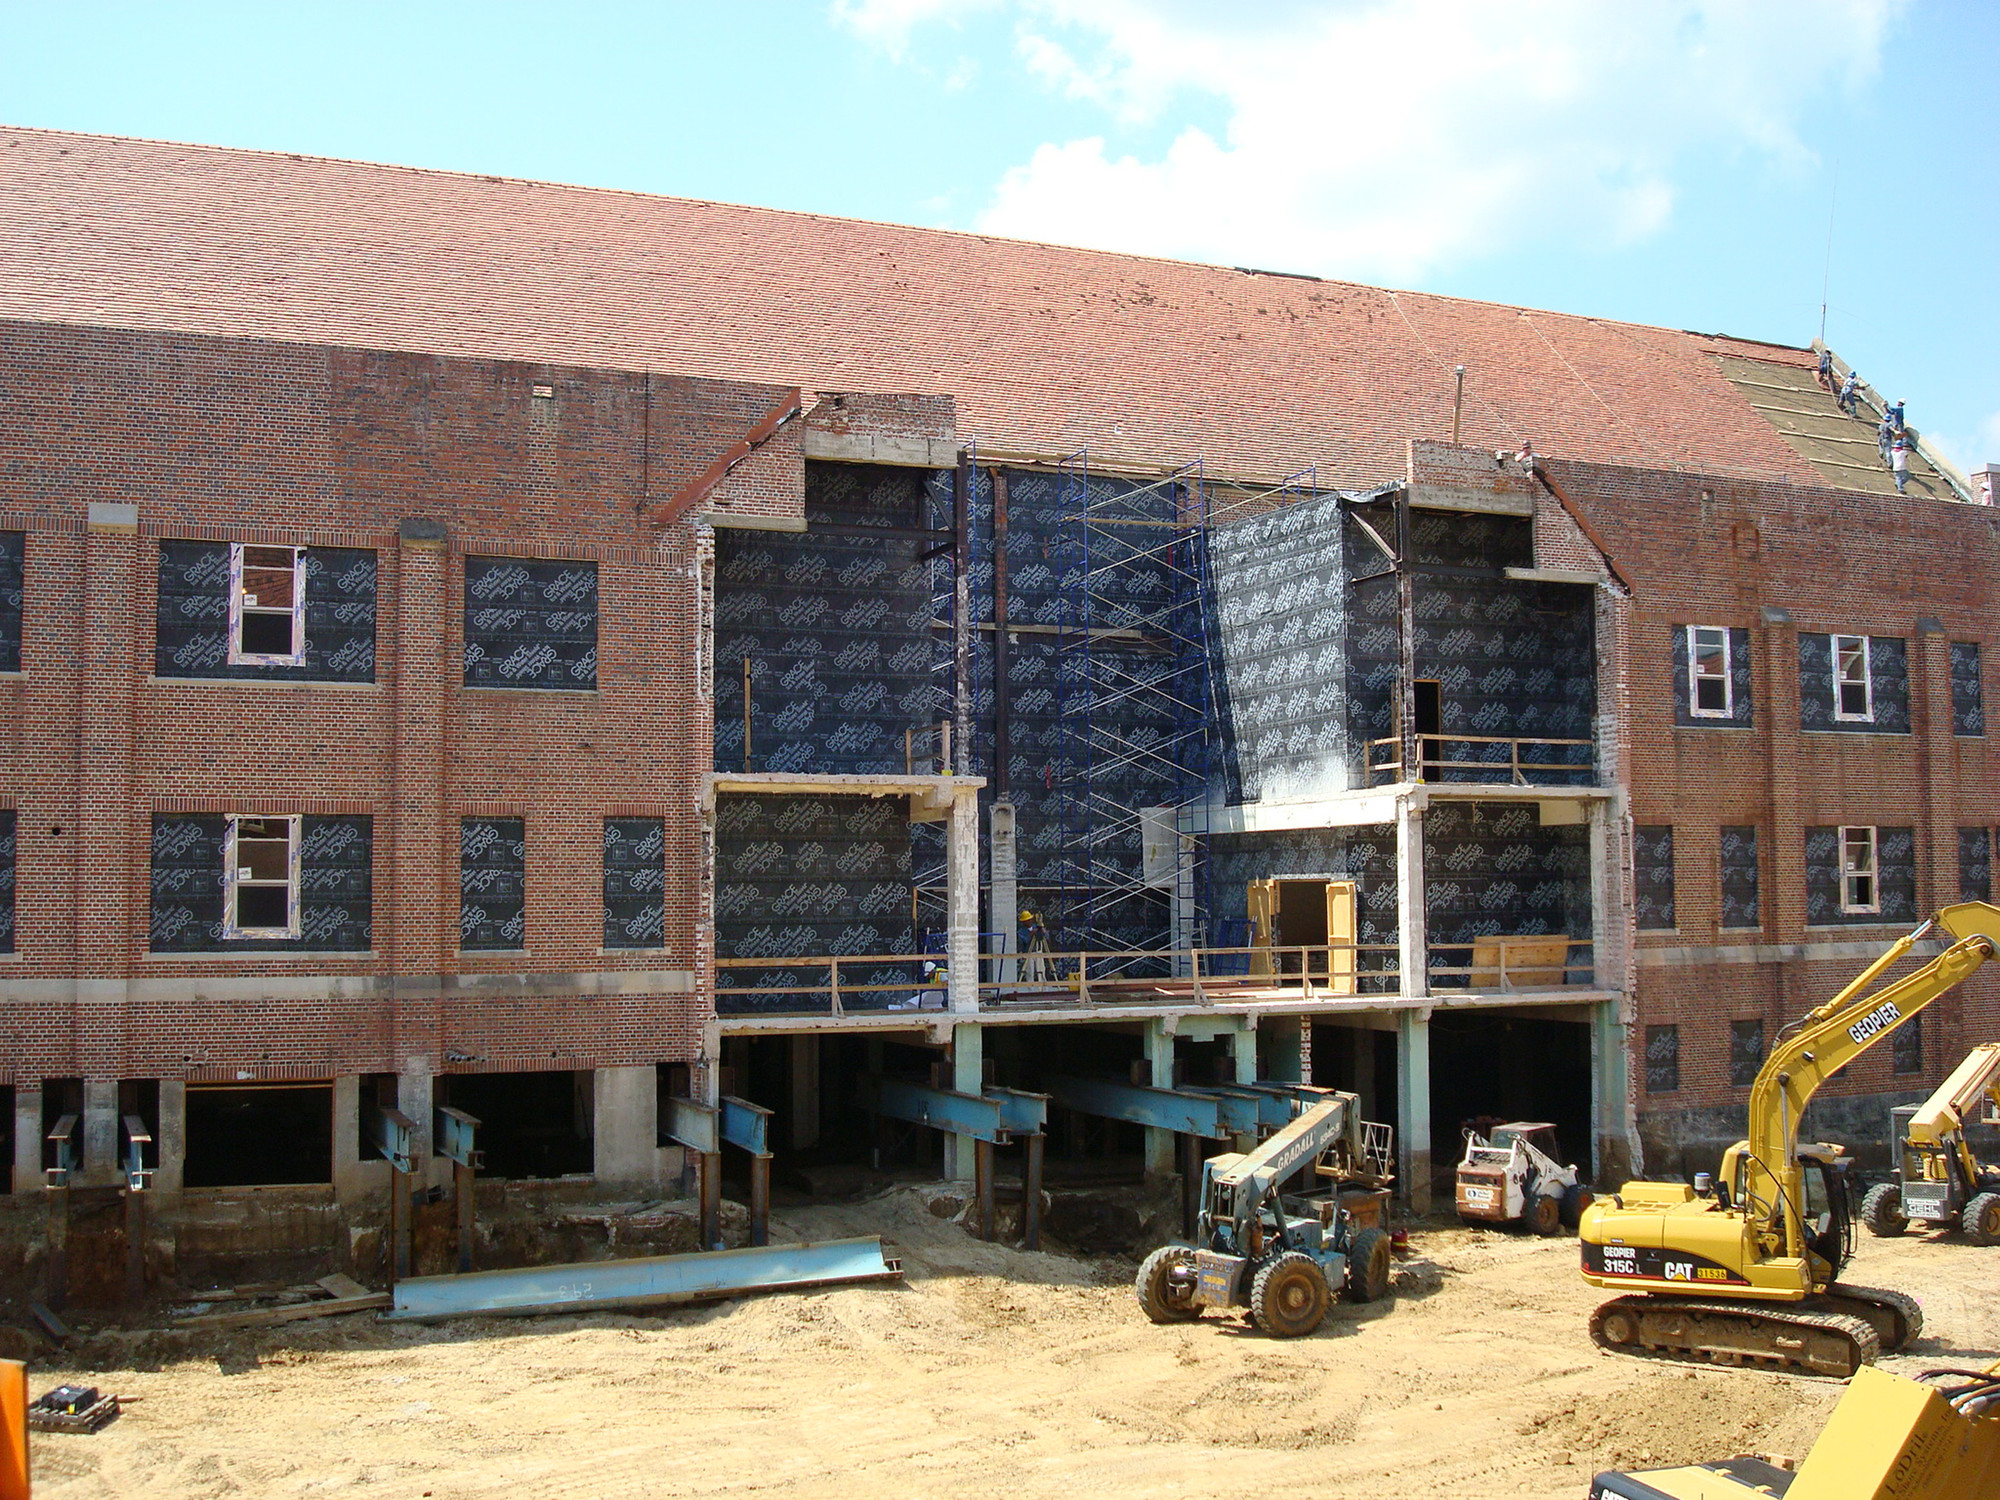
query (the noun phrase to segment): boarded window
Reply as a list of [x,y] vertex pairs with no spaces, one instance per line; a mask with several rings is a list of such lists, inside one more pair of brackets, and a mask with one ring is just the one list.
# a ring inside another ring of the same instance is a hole
[[1674,1024],[1647,1026],[1646,1031],[1646,1052],[1645,1063],[1647,1093],[1664,1093],[1678,1090],[1680,1081],[1679,1068],[1679,1027]]
[[1732,1086],[1745,1087],[1753,1083],[1764,1061],[1764,1025],[1761,1019],[1731,1021],[1730,1041],[1730,1073]]
[[160,541],[154,672],[161,677],[363,682],[375,680],[377,556],[371,549],[263,547],[169,539]]
[[1905,1021],[1891,1036],[1893,1072],[1897,1074],[1920,1074],[1924,1069],[1923,1016],[1919,1014]]
[[1906,734],[1910,732],[1907,645],[1901,638],[1849,635],[1805,634],[1799,635],[1801,725],[1806,730]]
[[1634,860],[1637,927],[1642,930],[1667,930],[1676,927],[1673,827],[1663,826],[1637,826],[1634,831]]
[[17,817],[13,810],[0,810],[0,953],[13,953],[16,949],[15,891],[16,883]]
[[604,942],[605,949],[650,949],[664,945],[664,824],[661,818],[608,818],[603,826]]
[[1721,829],[1719,858],[1722,902],[1720,925],[1725,928],[1758,928],[1761,924],[1757,828],[1750,825],[1728,825]]
[[1753,723],[1749,636],[1747,628],[1677,625],[1672,628],[1672,663],[1675,724],[1688,727],[1750,727]]
[[473,556],[465,559],[464,682],[469,686],[556,690],[591,690],[597,686],[598,571],[596,562],[535,560]]
[[0,673],[21,671],[24,555],[24,532],[0,532]]
[[1959,901],[1989,901],[1991,897],[1990,865],[1991,861],[1991,841],[1989,829],[1982,828],[1960,828],[1957,832],[1959,884]]
[[1914,921],[1916,917],[1915,839],[1911,827],[1849,825],[1809,828],[1805,835],[1808,926]]
[[523,818],[466,818],[461,821],[461,882],[460,949],[465,950],[517,950],[525,947],[525,836]]
[[1952,642],[1949,648],[1949,669],[1954,735],[1979,736],[1984,734],[1983,705],[1983,689],[1981,675],[1981,649],[1978,643]]
[[[252,822],[224,814],[155,814],[151,846],[149,948],[155,952],[316,951],[368,951],[372,942],[372,819],[366,816],[298,816],[296,879],[297,922],[294,935],[244,931],[235,875],[244,865],[229,865],[232,822]],[[250,917],[269,915],[271,897],[254,897]],[[288,821],[288,817],[259,816],[257,823]],[[270,863],[253,860],[250,868],[270,871]],[[252,880],[251,889],[273,890]]]

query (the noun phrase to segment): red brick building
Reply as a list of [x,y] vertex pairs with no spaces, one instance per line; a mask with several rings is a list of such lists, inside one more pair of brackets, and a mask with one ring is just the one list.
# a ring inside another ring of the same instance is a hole
[[[13,943],[0,974],[14,1191],[38,1190],[53,1120],[80,1116],[84,1181],[113,1182],[123,1114],[153,1127],[162,1188],[322,1182],[349,1203],[382,1185],[361,1131],[375,1104],[476,1113],[496,1173],[658,1186],[678,1179],[660,1091],[729,1087],[774,1111],[784,1150],[833,1150],[856,1076],[897,1068],[972,1091],[1072,1070],[1172,1084],[1300,1078],[1351,1086],[1395,1122],[1418,1196],[1462,1119],[1545,1108],[1600,1172],[1689,1169],[1729,1137],[1763,1042],[1930,909],[1987,887],[1995,806],[1980,693],[1994,513],[1925,445],[1902,497],[1796,349],[1319,281],[669,199],[254,153],[0,130],[0,575],[19,569],[0,803],[11,815]],[[1135,699],[1220,680],[1231,714],[1107,722],[1081,673],[1122,673],[1188,633],[1131,601],[1178,595],[1174,561],[1133,569],[1130,596],[1064,599],[1061,576],[1103,504],[1214,570],[1207,664],[1145,676]],[[1323,984],[1291,983],[1269,952],[1206,994],[1025,996],[1016,908],[1041,908],[1084,950],[1122,942],[1187,978],[1188,950],[1318,948]],[[1825,1128],[1861,1145],[2000,1019],[1982,980],[1830,1090]],[[1142,732],[1177,745],[1168,776],[1076,756]],[[1115,810],[1078,834],[1076,788]],[[948,983],[915,972],[919,952],[949,953]]]

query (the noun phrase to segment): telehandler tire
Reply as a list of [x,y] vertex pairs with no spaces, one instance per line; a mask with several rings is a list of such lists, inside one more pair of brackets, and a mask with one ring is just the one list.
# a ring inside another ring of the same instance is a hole
[[1259,1328],[1272,1336],[1284,1338],[1306,1336],[1315,1331],[1323,1322],[1332,1297],[1321,1267],[1312,1257],[1294,1250],[1278,1255],[1255,1273],[1250,1296],[1250,1313]]
[[[1169,1245],[1155,1250],[1143,1261],[1135,1279],[1135,1296],[1149,1319],[1158,1324],[1171,1324],[1192,1321],[1200,1316],[1202,1309],[1194,1304],[1193,1251],[1181,1246]],[[1177,1277],[1174,1272],[1183,1266],[1186,1271]]]
[[1375,1302],[1388,1293],[1392,1268],[1392,1249],[1389,1235],[1380,1229],[1371,1227],[1357,1231],[1349,1246],[1345,1285],[1347,1300],[1357,1303]]
[[1900,1211],[1900,1185],[1896,1183],[1883,1183],[1870,1188],[1863,1199],[1861,1213],[1862,1221],[1870,1233],[1878,1237],[1895,1237],[1903,1234],[1909,1221]]
[[1976,1243],[1983,1245],[2000,1245],[2000,1192],[1983,1192],[1973,1197],[1967,1204],[1963,1212],[1961,1222],[1964,1233]]
[[1537,1235],[1547,1237],[1559,1234],[1562,1227],[1561,1201],[1557,1194],[1537,1192],[1530,1197],[1524,1209],[1523,1221]]

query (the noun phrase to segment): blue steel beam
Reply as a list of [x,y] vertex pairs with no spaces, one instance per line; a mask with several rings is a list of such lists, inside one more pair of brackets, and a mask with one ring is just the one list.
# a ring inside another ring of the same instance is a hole
[[666,1132],[670,1139],[688,1149],[711,1155],[719,1151],[719,1111],[684,1098],[674,1097],[669,1099]]
[[1023,1135],[1041,1133],[1045,1129],[1048,1099],[1048,1095],[1017,1090],[989,1084],[984,1090],[985,1097],[999,1105],[1003,1117],[1014,1132]]
[[437,1154],[465,1167],[476,1169],[484,1164],[475,1146],[475,1133],[481,1122],[467,1113],[445,1106],[434,1106],[434,1147]]
[[723,1095],[720,1101],[720,1123],[722,1140],[757,1155],[768,1154],[768,1123],[772,1110],[734,1096]]
[[1224,1138],[1233,1132],[1222,1123],[1220,1107],[1213,1097],[1097,1079],[1059,1076],[1043,1080],[1053,1102],[1083,1113],[1135,1123],[1153,1128],[1214,1139]]
[[1238,1134],[1256,1134],[1262,1126],[1269,1124],[1280,1126],[1289,1122],[1291,1115],[1288,1109],[1280,1116],[1273,1105],[1282,1106],[1282,1102],[1255,1093],[1224,1088],[1201,1087],[1186,1091],[1214,1099],[1217,1106],[1219,1120],[1228,1132]]
[[396,1320],[423,1320],[482,1314],[529,1314],[621,1306],[663,1305],[719,1298],[750,1292],[795,1289],[838,1283],[901,1279],[900,1262],[885,1257],[879,1236],[843,1240],[402,1279],[394,1287],[394,1305],[384,1316]]
[[416,1170],[414,1138],[416,1124],[398,1110],[385,1106],[378,1107],[370,1124],[371,1139],[377,1150],[399,1172],[410,1174]]
[[899,1080],[864,1077],[860,1080],[859,1101],[863,1108],[890,1117],[997,1144],[1008,1142],[1015,1133],[1001,1104],[993,1099]]

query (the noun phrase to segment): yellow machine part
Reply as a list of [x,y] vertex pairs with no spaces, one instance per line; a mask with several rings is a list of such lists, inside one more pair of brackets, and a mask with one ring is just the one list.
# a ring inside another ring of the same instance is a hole
[[1788,1485],[1758,1482],[1724,1464],[1599,1475],[1593,1483],[1591,1500],[1740,1500],[1782,1494],[1784,1500],[1973,1500],[2000,1495],[2000,1418],[1964,1416],[1936,1389],[1870,1366],[1859,1369],[1806,1460]]

